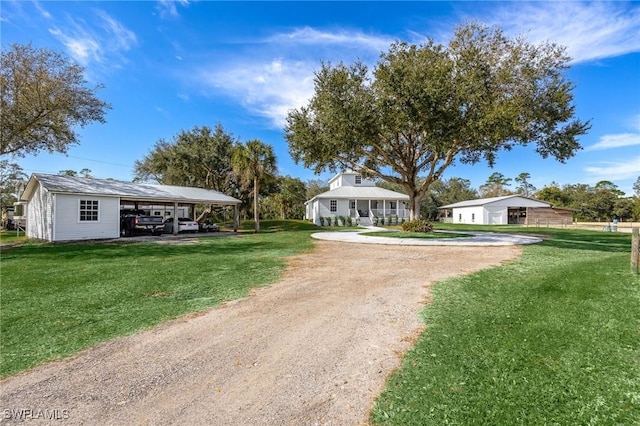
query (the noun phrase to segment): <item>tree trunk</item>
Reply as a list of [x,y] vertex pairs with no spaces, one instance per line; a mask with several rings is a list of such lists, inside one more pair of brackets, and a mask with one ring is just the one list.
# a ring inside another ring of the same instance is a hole
[[409,210],[410,220],[415,220],[420,218],[420,205],[424,195],[417,194],[413,191],[409,191]]
[[258,233],[260,228],[259,223],[259,212],[258,201],[259,183],[257,178],[258,177],[254,178],[254,220],[255,232]]

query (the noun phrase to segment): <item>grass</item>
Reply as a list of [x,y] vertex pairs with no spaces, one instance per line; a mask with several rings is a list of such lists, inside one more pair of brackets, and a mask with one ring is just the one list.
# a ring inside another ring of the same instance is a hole
[[512,233],[534,233],[546,239],[542,244],[524,247],[523,257],[505,265],[467,276],[441,282],[432,287],[433,301],[423,312],[427,327],[414,349],[405,356],[402,369],[392,376],[372,411],[371,422],[383,425],[485,425],[640,424],[640,278],[629,270],[630,234],[539,228],[507,227],[476,227],[447,225],[438,227],[460,230],[507,230]]
[[27,240],[25,233],[22,230],[18,235],[18,231],[14,230],[10,231],[6,230],[2,230],[0,233],[0,243],[21,243]]
[[264,232],[257,234],[248,233],[234,237],[202,238],[197,244],[163,245],[154,242],[140,243],[86,243],[46,244],[30,243],[2,252],[0,324],[0,376],[5,377],[44,362],[67,356],[100,342],[133,333],[172,318],[218,305],[224,301],[247,296],[250,289],[275,282],[281,277],[288,256],[311,249],[310,231],[317,228],[302,222],[262,221]]

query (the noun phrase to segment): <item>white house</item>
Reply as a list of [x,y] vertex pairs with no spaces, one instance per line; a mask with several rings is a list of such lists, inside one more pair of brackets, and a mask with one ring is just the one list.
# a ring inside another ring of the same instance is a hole
[[[148,208],[150,214],[172,216],[174,212],[183,213],[186,205],[193,209],[196,204],[210,204],[222,206],[234,206],[234,217],[237,225],[237,207],[241,201],[216,191],[196,188],[162,185],[156,185],[79,177],[39,174],[32,174],[19,200],[25,203],[26,235],[30,238],[52,241],[116,238],[120,237],[120,210],[129,207],[140,209]],[[166,206],[166,212],[158,213],[159,206]]]
[[568,209],[556,209],[549,203],[517,195],[504,196],[464,201],[443,206],[439,208],[445,210],[445,221],[453,223],[472,224],[533,224],[535,220],[543,218],[547,220],[567,221],[571,222],[572,212]]
[[377,219],[385,217],[385,222],[392,220],[408,219],[409,215],[407,207],[409,199],[408,195],[377,187],[373,180],[364,178],[360,174],[353,172],[344,172],[336,175],[329,182],[330,190],[317,195],[305,203],[306,209],[305,218],[317,225],[321,224],[320,217],[342,218],[350,217],[354,223],[369,225]]

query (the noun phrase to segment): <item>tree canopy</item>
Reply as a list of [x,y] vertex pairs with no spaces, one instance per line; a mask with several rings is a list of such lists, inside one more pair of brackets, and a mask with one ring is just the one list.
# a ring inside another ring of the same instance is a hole
[[195,127],[189,131],[182,131],[170,141],[162,139],[156,143],[150,153],[141,160],[135,162],[135,180],[154,180],[162,184],[199,187],[215,190],[232,195],[231,190],[236,186],[232,172],[232,150],[237,141],[218,124],[214,130],[207,126]]
[[0,208],[3,213],[7,211],[7,208],[12,207],[14,202],[18,201],[18,189],[20,185],[26,181],[28,177],[17,163],[11,163],[6,159],[4,160],[0,160]]
[[411,217],[418,215],[420,202],[430,187],[454,161],[472,164],[485,159],[492,167],[499,151],[533,143],[539,155],[565,161],[581,148],[576,138],[589,130],[590,124],[574,117],[573,86],[564,75],[569,59],[564,48],[551,43],[531,44],[521,38],[509,39],[498,29],[470,22],[456,29],[451,41],[445,46],[430,40],[419,46],[400,42],[392,44],[388,52],[382,54],[372,73],[361,61],[350,65],[324,63],[315,75],[315,92],[308,105],[289,112],[285,129],[291,155],[294,160],[314,169],[316,173],[349,169],[402,186],[410,198]]
[[83,74],[84,68],[74,63],[61,54],[42,48],[34,48],[31,44],[25,45],[13,44],[8,50],[2,50],[0,61],[0,155],[9,154],[21,157],[42,151],[66,153],[69,145],[78,144],[78,136],[74,128],[78,126],[83,127],[95,121],[104,123],[105,110],[109,109],[110,105],[96,97],[96,91],[103,86],[87,87]]

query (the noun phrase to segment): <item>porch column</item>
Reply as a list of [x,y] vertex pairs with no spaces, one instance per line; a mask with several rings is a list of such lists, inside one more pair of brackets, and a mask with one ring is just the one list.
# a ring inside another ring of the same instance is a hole
[[386,216],[386,200],[383,200],[383,218],[387,217]]
[[[396,217],[400,217],[399,211],[399,207],[400,205],[399,200],[396,200]],[[404,216],[404,213],[403,214]]]
[[367,213],[370,218],[371,214],[371,199],[369,199],[368,202],[368,213]]

